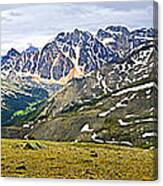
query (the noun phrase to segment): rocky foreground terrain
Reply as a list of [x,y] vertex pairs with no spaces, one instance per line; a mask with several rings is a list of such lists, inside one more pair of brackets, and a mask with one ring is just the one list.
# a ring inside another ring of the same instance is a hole
[[156,162],[154,161],[156,156],[156,150],[148,150],[133,148],[104,144],[81,143],[65,142],[52,142],[48,141],[28,140],[2,139],[1,173],[2,176],[9,177],[44,178],[69,179],[96,179],[133,180],[157,180]]
[[157,147],[157,50],[157,30],[144,28],[130,31],[125,27],[119,26],[110,26],[104,29],[100,29],[95,36],[87,31],[80,31],[76,29],[71,33],[59,33],[54,39],[41,49],[31,46],[26,50],[21,52],[11,49],[6,55],[1,57],[2,100],[2,138],[12,138],[77,142],[90,142],[112,144],[116,144],[146,148],[150,148]]

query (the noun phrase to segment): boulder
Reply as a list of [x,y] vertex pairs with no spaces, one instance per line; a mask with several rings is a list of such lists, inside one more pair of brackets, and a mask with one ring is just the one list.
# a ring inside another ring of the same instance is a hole
[[46,147],[47,146],[40,144],[42,143],[36,142],[37,143],[33,142],[32,143],[30,142],[29,142],[25,144],[24,149],[37,150],[41,149]]

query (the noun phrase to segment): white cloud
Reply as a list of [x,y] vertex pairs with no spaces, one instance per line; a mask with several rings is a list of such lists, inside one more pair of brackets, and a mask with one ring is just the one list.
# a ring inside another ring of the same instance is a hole
[[[3,17],[2,25],[2,48],[4,53],[12,47],[14,47],[21,51],[25,47],[27,43],[33,43],[37,45],[42,45],[48,38],[55,37],[59,32],[64,31],[71,31],[76,28],[84,30],[88,30],[91,32],[96,32],[100,28],[104,28],[108,26],[108,25],[117,24],[125,25],[131,28],[140,27],[151,27],[153,22],[152,9],[152,2],[144,3],[144,6],[133,6],[131,2],[125,5],[124,7],[122,3],[113,4],[108,2],[109,3],[80,3],[76,4],[71,3],[57,4],[46,4],[29,6],[25,6],[21,8],[17,8],[8,10],[2,12],[2,19]],[[40,41],[36,42],[37,38]]]

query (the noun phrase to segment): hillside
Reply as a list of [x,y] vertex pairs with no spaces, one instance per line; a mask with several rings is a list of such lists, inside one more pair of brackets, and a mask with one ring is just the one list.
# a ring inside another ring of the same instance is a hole
[[110,26],[100,30],[94,35],[87,31],[81,31],[76,29],[72,32],[58,34],[53,41],[48,43],[40,50],[32,46],[21,52],[12,49],[3,57],[1,62],[2,80],[2,138],[14,138],[44,140],[61,141],[73,141],[115,144],[148,148],[152,147],[157,148],[157,51],[157,31],[151,28],[143,28],[130,31],[128,28],[120,26]]

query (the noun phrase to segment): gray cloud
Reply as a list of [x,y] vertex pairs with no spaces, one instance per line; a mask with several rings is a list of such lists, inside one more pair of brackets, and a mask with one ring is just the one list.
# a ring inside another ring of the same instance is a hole
[[10,19],[4,16],[1,16],[1,21],[4,22],[2,21],[9,22],[13,19]]
[[23,14],[15,11],[11,11],[10,14],[10,16],[22,16]]
[[132,29],[136,27],[152,27],[153,21],[153,12],[152,1],[148,1],[140,2],[117,2],[89,3],[82,3],[42,4],[28,5],[21,7],[16,8],[3,11],[2,16],[2,48],[5,53],[11,46],[16,48],[20,50],[25,47],[27,43],[32,43],[36,45],[43,45],[47,40],[52,38],[56,36],[59,32],[64,31],[72,31],[76,28],[89,31],[95,33],[100,28],[105,28],[109,25],[125,25]]

